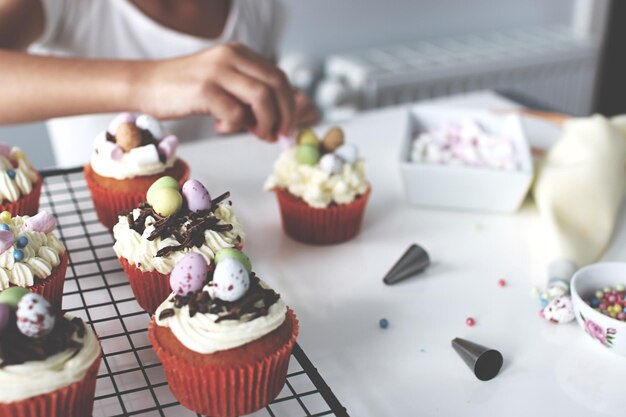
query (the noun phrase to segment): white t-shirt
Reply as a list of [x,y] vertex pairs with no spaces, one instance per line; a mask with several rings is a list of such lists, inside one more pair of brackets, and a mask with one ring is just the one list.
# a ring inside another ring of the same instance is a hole
[[[275,58],[283,17],[283,10],[277,0],[232,0],[228,18],[221,35],[214,39],[205,39],[178,32],[163,26],[146,16],[130,0],[41,0],[45,10],[45,25],[44,34],[30,49],[32,53],[107,59],[165,59],[194,53],[209,47],[231,41],[240,41],[268,58]],[[88,161],[95,136],[106,127],[113,115],[103,114],[51,119],[47,124],[57,163],[64,167],[80,165]],[[166,122],[165,128],[183,140],[210,137],[213,133],[213,120],[209,117],[193,116],[180,121]]]

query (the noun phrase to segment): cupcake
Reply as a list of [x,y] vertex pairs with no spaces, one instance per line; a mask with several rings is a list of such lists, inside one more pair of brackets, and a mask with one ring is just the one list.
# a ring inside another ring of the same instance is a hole
[[176,157],[178,138],[173,135],[166,135],[158,121],[149,115],[136,115],[123,112],[111,121],[106,132],[102,132],[96,138],[91,160],[84,168],[84,174],[91,193],[97,215],[101,223],[110,229],[116,224],[118,214],[126,212],[143,202],[145,194],[152,183],[162,176],[172,176],[182,185],[189,175],[189,168],[184,161]]
[[63,289],[68,258],[65,248],[53,232],[56,226],[56,222],[53,216],[44,210],[33,217],[25,216],[16,216],[12,218],[8,210],[0,213],[0,290],[16,287],[25,288],[44,297],[56,308],[60,310],[62,302]]
[[357,146],[344,142],[344,133],[339,127],[332,127],[320,141],[312,130],[306,129],[298,135],[297,145],[286,149],[279,157],[274,166],[274,173],[266,180],[265,189],[276,193],[281,213],[283,226],[286,233],[294,239],[302,242],[316,244],[330,244],[349,240],[359,232],[362,224],[365,208],[371,189],[365,175],[365,163],[359,156]]
[[22,288],[14,287],[0,293],[0,415],[15,417],[83,417],[92,415],[97,374],[101,359],[101,348],[94,333],[80,318],[64,315],[54,308],[41,295],[30,293]]
[[204,258],[195,253],[187,254],[177,262],[170,279],[172,292],[168,299],[159,306],[149,326],[149,338],[163,366],[170,390],[182,405],[200,414],[218,417],[232,417],[251,413],[269,404],[279,393],[285,384],[290,356],[298,334],[298,322],[293,311],[286,306],[279,295],[252,272],[250,262],[244,254],[234,249],[226,249],[217,253],[215,268],[208,267]]
[[230,194],[226,192],[213,199],[203,185],[195,180],[187,180],[180,191],[176,181],[170,177],[163,177],[154,183],[148,191],[144,203],[119,217],[119,221],[113,229],[115,240],[114,249],[129,279],[130,284],[139,305],[150,314],[166,299],[170,292],[168,280],[175,263],[187,253],[192,252],[202,255],[208,264],[214,257],[216,252],[225,248],[241,248],[245,236],[229,199]]
[[38,212],[39,206],[39,201],[42,185],[42,179],[38,172],[34,169],[24,154],[19,148],[0,143],[0,168],[2,171],[0,174],[0,211],[8,211],[15,214],[22,215],[34,215]]

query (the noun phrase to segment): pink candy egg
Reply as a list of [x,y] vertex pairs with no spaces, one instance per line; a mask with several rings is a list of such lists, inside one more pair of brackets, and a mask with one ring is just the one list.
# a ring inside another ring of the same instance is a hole
[[198,180],[190,179],[184,183],[182,190],[182,194],[190,211],[195,212],[203,210],[210,210],[212,201],[209,193],[203,185]]
[[167,159],[174,155],[176,151],[179,141],[176,135],[169,135],[161,140],[158,144],[158,149]]
[[48,301],[40,295],[32,293],[22,296],[18,304],[16,315],[17,321],[17,326],[21,333],[29,337],[41,337],[51,332],[54,327],[56,319],[52,312],[51,307]]
[[202,255],[195,253],[189,253],[182,258],[177,262],[170,275],[170,286],[175,293],[182,296],[199,291],[205,285],[208,267],[205,259]]
[[48,212],[44,210],[32,217],[26,218],[25,223],[26,227],[34,231],[47,234],[53,231],[56,226],[56,221],[54,217]]
[[117,130],[120,125],[124,123],[135,123],[136,117],[133,113],[121,113],[114,117],[108,125],[107,132],[112,135],[115,136]]

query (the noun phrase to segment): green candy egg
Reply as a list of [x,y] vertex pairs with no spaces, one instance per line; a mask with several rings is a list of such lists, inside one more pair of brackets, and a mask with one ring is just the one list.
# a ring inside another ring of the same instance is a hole
[[296,161],[301,164],[308,165],[316,165],[321,157],[320,152],[317,146],[305,144],[303,145],[299,145],[296,150]]
[[251,262],[247,255],[241,251],[234,248],[224,248],[217,252],[215,259],[215,263],[217,264],[223,260],[227,258],[231,258],[235,259],[241,263],[246,269],[249,273],[252,271]]
[[156,191],[166,188],[173,189],[177,191],[180,191],[179,185],[177,180],[170,176],[163,176],[157,180],[152,184],[148,190],[146,195],[147,201],[151,206]]
[[174,215],[181,209],[183,201],[182,195],[175,189],[171,188],[162,188],[153,192],[151,205],[154,211],[161,216],[166,217]]
[[311,129],[305,129],[301,131],[300,132],[298,136],[298,144],[304,145],[305,144],[312,145],[318,147],[320,143],[318,138],[314,131]]
[[0,293],[0,304],[5,304],[12,308],[16,309],[19,302],[23,296],[31,292],[25,288],[19,287],[10,287],[1,292]]

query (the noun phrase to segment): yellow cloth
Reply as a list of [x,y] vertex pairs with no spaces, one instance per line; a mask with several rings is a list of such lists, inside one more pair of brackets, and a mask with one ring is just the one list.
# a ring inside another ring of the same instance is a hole
[[542,222],[540,241],[546,262],[562,258],[570,259],[580,267],[597,260],[603,253],[610,242],[624,195],[626,183],[626,115],[610,119],[597,115],[588,118],[572,119],[565,123],[562,136],[549,151],[541,167],[533,188],[534,197]]

